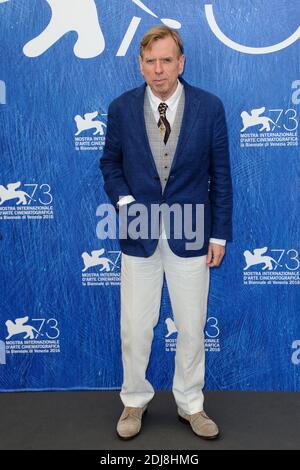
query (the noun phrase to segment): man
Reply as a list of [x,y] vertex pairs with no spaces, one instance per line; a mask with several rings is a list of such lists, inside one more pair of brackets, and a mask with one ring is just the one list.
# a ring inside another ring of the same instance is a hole
[[[154,395],[154,389],[145,376],[150,354],[154,328],[158,321],[164,273],[165,274],[177,331],[178,331],[173,388],[179,419],[190,424],[193,431],[200,437],[213,440],[219,436],[218,426],[203,411],[204,361],[204,331],[209,283],[209,268],[219,266],[225,253],[225,240],[231,240],[232,195],[226,125],[223,106],[217,97],[198,88],[192,87],[180,77],[184,68],[184,59],[182,40],[177,32],[164,26],[155,26],[143,37],[140,47],[140,68],[146,82],[143,86],[125,93],[111,103],[108,113],[108,123],[106,143],[100,165],[104,179],[104,187],[111,200],[121,212],[128,207],[129,219],[132,223],[130,211],[135,204],[144,205],[148,210],[145,217],[150,224],[156,225],[150,207],[157,204],[171,207],[174,203],[183,210],[181,221],[183,225],[196,215],[198,205],[204,205],[204,219],[203,244],[188,245],[188,239],[185,232],[180,238],[176,237],[174,226],[170,226],[163,212],[158,229],[159,236],[137,237],[130,235],[129,225],[125,236],[120,240],[122,255],[121,278],[121,331],[124,378],[120,396],[125,407],[117,425],[117,435],[123,439],[129,439],[140,433],[142,417]],[[190,205],[192,212],[187,216],[184,211],[186,203]]]

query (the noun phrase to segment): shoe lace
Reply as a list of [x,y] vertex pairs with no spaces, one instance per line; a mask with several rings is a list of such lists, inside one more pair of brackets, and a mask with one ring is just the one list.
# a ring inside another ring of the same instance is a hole
[[200,412],[195,413],[192,418],[191,421],[193,421],[193,422],[199,418],[200,417],[201,417],[207,420],[211,420],[204,411],[200,411]]
[[133,417],[139,419],[141,414],[140,408],[132,407],[126,407],[126,409],[124,413],[123,420],[124,420],[129,417]]

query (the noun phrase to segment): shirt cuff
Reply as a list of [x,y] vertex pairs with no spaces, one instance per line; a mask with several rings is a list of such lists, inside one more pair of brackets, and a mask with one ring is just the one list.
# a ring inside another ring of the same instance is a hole
[[118,207],[122,206],[131,202],[135,201],[135,199],[132,195],[129,195],[121,197],[117,203]]
[[210,237],[209,242],[212,243],[218,244],[224,246],[226,245],[226,240],[213,238],[211,238]]

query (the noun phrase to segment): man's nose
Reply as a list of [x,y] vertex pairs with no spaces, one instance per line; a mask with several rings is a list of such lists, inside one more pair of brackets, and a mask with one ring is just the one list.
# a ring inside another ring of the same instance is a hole
[[155,73],[159,74],[163,72],[162,65],[158,59],[155,64]]

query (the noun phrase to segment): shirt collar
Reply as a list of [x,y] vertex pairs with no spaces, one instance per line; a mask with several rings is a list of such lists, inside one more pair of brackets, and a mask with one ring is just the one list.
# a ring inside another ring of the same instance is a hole
[[172,111],[176,106],[177,105],[179,100],[182,93],[183,87],[182,83],[178,80],[177,81],[177,86],[175,91],[166,101],[162,101],[161,99],[154,95],[149,85],[148,84],[146,88],[150,102],[152,109],[153,109],[157,110],[160,103],[163,102],[167,104],[169,109]]

